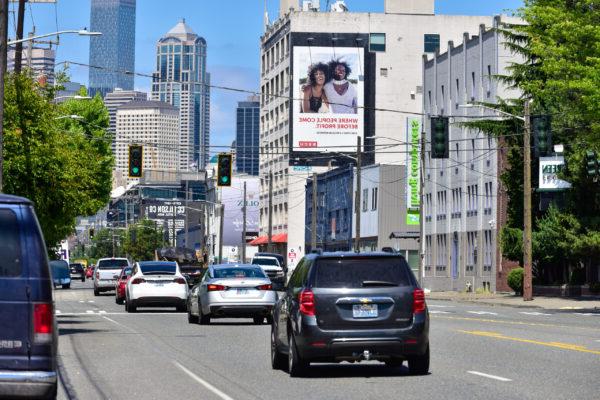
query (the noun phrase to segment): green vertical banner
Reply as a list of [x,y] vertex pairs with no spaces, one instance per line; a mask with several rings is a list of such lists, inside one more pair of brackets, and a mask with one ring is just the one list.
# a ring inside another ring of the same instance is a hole
[[408,176],[406,180],[407,184],[406,190],[407,196],[407,210],[406,225],[419,225],[420,213],[420,156],[421,124],[420,118],[410,117],[407,120],[407,139],[408,155],[406,172]]

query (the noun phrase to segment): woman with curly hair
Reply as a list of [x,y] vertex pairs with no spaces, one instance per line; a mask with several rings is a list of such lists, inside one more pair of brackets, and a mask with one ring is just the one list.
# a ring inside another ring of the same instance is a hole
[[327,65],[323,63],[318,63],[310,66],[308,73],[308,84],[303,86],[301,95],[303,99],[301,112],[306,113],[325,113],[329,112],[329,104],[324,89],[323,91],[324,86],[329,80],[329,69]]

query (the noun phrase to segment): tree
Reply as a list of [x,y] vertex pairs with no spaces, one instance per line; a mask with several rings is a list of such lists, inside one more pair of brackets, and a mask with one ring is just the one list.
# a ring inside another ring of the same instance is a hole
[[160,248],[166,245],[163,232],[162,227],[158,228],[155,222],[145,219],[134,225],[130,226],[124,239],[124,250],[133,260],[153,260],[155,256],[155,251]]
[[[86,103],[82,100],[58,106],[51,101],[50,91],[36,82],[28,74],[7,75],[5,88],[4,139],[4,192],[27,197],[34,203],[47,246],[50,250],[74,231],[76,216],[93,214],[108,202],[111,186],[110,174],[113,163],[110,148],[110,140],[103,129],[108,125],[108,116],[105,108],[99,100]],[[89,126],[84,128],[84,124],[57,118],[71,112],[81,112]]]
[[95,259],[115,256],[116,257],[122,257],[126,254],[123,249],[123,235],[121,230],[114,230],[110,228],[103,228],[96,232],[92,241],[92,246],[90,250],[89,257]]

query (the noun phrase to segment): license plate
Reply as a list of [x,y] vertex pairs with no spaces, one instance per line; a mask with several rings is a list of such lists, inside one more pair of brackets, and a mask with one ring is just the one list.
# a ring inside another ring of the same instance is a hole
[[248,289],[237,289],[237,294],[239,295],[243,295],[248,294]]
[[353,318],[376,318],[378,315],[378,308],[376,304],[354,304],[353,307]]

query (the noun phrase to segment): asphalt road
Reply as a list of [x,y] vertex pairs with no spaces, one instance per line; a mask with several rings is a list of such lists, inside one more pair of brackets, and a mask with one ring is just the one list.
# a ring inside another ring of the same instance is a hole
[[431,318],[431,368],[428,376],[410,376],[405,365],[398,369],[389,369],[377,362],[354,364],[319,364],[312,366],[306,378],[291,378],[283,371],[271,370],[269,347],[270,326],[255,326],[248,320],[221,320],[208,326],[188,324],[186,314],[169,309],[142,309],[136,314],[125,314],[124,307],[115,304],[113,292],[94,298],[91,281],[73,283],[70,290],[57,289],[55,295],[60,334],[59,351],[60,376],[59,399],[341,399],[361,399],[600,399],[600,314],[484,306],[438,301],[428,301]]

